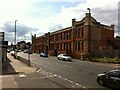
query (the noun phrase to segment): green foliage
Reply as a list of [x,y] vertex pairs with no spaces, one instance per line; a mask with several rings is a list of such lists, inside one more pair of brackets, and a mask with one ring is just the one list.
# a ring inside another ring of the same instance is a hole
[[96,62],[109,63],[114,63],[119,64],[120,63],[120,59],[118,58],[95,58],[91,61]]

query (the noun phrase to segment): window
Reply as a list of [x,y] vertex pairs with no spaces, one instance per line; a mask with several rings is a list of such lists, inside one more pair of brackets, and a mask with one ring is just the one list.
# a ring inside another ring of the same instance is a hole
[[84,49],[84,42],[82,40],[81,47],[83,51]]
[[77,42],[75,42],[75,50],[77,50]]
[[80,50],[80,42],[78,42],[78,50]]
[[60,35],[60,39],[62,40],[62,32]]
[[71,50],[71,41],[69,44],[69,50]]
[[68,31],[64,32],[64,39],[67,40],[69,38]]
[[54,44],[49,45],[51,46],[51,50],[55,49],[54,48]]
[[55,39],[57,42],[58,38],[58,34],[55,35]]
[[68,50],[68,41],[66,44],[66,50]]
[[60,50],[62,50],[62,43],[60,43]]
[[72,34],[70,29],[69,34],[69,39],[71,39],[71,36]]
[[78,37],[80,37],[80,29],[78,29]]
[[59,50],[59,44],[55,44],[57,45],[57,49]]
[[83,38],[84,35],[84,28],[82,28],[82,29],[81,33]]
[[75,30],[75,37],[77,37],[77,30]]
[[116,71],[108,73],[109,76],[114,77],[118,77],[120,74],[120,72],[119,71]]

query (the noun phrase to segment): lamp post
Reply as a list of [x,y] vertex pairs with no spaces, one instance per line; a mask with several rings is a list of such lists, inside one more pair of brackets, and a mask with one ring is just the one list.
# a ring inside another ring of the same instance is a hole
[[16,22],[19,20],[15,20],[15,46],[16,44]]
[[16,22],[19,20],[15,20],[15,32],[14,43],[14,58],[16,58],[16,54],[15,56],[16,52],[15,54],[16,44]]
[[91,19],[90,15],[91,17],[91,12],[90,8],[87,8],[87,9],[89,12],[89,20],[88,23],[89,21],[88,32],[88,58],[90,62],[91,58],[91,54],[90,49],[90,45],[91,35],[90,37],[91,33],[91,22],[90,18]]

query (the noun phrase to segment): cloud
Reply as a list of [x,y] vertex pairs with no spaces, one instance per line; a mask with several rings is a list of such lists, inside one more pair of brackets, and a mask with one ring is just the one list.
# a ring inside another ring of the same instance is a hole
[[59,30],[63,28],[61,24],[56,24],[52,26],[49,28],[49,31],[52,32]]
[[[38,31],[38,29],[30,27],[24,25],[18,24],[16,24],[16,29],[17,41],[19,41],[23,38],[24,38],[25,35],[30,34],[30,31],[32,33],[33,32]],[[15,41],[13,40],[15,31],[15,23],[9,21],[7,22],[6,22],[2,25],[4,26],[0,28],[5,32],[6,40],[10,41],[11,42]]]
[[[114,24],[117,31],[118,21],[118,2],[119,0],[78,0],[69,0],[71,1],[65,0],[45,0],[47,1],[39,0],[0,0],[0,12],[1,10],[0,19],[0,27],[2,27],[2,31],[3,30],[7,33],[6,36],[8,41],[12,41],[13,40],[9,38],[8,39],[9,35],[13,35],[14,31],[14,23],[9,21],[17,20],[15,19],[19,20],[17,23],[17,36],[19,40],[23,38],[21,37],[24,37],[24,35],[28,35],[29,37],[29,33],[37,34],[37,36],[39,36],[45,33],[50,31],[51,32],[58,29],[65,28],[71,26],[72,22],[72,19],[75,18],[79,21],[80,20],[83,18],[84,18],[86,12],[88,12],[87,8],[89,7],[91,9],[91,13],[92,15],[98,22],[109,25]],[[44,2],[44,3],[42,6],[41,3]],[[59,8],[57,7],[59,4]],[[66,2],[68,3],[63,3]],[[8,21],[10,22],[5,22]],[[54,2],[56,3],[53,3]]]

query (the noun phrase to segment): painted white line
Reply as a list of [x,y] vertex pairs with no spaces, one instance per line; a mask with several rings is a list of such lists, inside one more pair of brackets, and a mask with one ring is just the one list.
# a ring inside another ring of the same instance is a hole
[[23,74],[22,74],[20,75],[19,76],[19,77],[24,78],[27,76]]
[[47,78],[56,77],[51,75],[49,76],[39,77],[31,78],[29,79],[34,79],[43,78]]
[[67,80],[67,78],[62,78],[65,80]]
[[57,76],[60,78],[62,78],[62,76]]
[[78,86],[80,84],[76,83],[74,83]]
[[82,88],[87,89],[87,87],[83,86],[82,87]]
[[55,73],[54,76],[57,76]]
[[68,80],[69,82],[74,83],[72,80]]
[[83,86],[79,84],[78,86],[82,87]]

